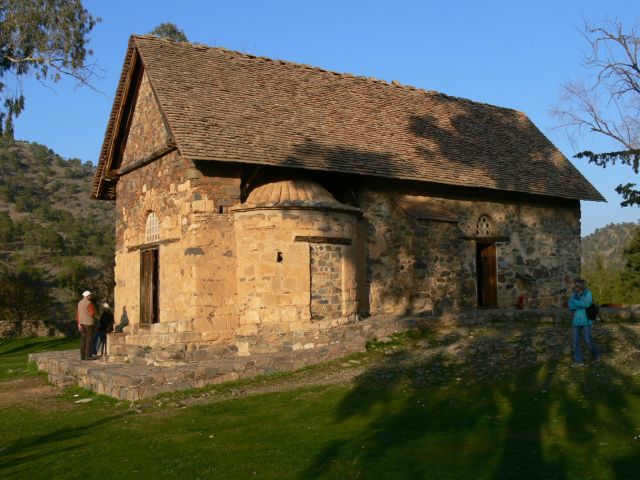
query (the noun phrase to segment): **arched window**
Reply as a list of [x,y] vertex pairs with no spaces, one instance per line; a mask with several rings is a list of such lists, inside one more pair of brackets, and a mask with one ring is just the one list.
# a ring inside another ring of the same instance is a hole
[[492,228],[491,221],[488,216],[483,214],[479,218],[477,224],[477,232],[476,232],[478,236],[483,237],[490,236]]
[[159,224],[157,216],[154,212],[150,212],[147,218],[145,230],[145,243],[155,242],[159,241]]

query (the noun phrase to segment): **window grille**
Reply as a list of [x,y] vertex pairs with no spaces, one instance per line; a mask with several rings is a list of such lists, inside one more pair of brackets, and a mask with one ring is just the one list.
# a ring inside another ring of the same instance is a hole
[[489,236],[491,233],[491,221],[487,215],[481,215],[477,223],[477,235],[483,237]]
[[158,219],[155,213],[151,211],[147,218],[145,232],[145,243],[155,242],[159,241],[159,224]]

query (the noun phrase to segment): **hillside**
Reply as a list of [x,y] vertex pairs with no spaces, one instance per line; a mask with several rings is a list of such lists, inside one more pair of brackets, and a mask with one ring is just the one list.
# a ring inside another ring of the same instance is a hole
[[[64,240],[63,246],[70,254],[95,253],[96,246],[101,252],[104,246],[111,244],[110,238],[91,238],[96,233],[103,234],[102,228],[112,228],[114,224],[114,204],[107,202],[91,201],[89,197],[91,184],[95,169],[91,163],[82,163],[77,159],[65,160],[46,147],[35,143],[17,142],[6,144],[0,143],[0,212],[7,214],[14,223],[26,222],[38,225],[48,231],[54,232]],[[17,241],[23,240],[28,244],[30,239],[17,237]],[[83,227],[82,224],[90,224],[95,227]],[[74,225],[71,230],[67,227]]]
[[622,269],[625,263],[622,256],[622,253],[630,241],[634,230],[640,227],[640,223],[625,222],[627,223],[611,224],[604,227],[596,229],[593,233],[582,238],[582,264],[583,268],[595,264],[598,256],[602,258],[604,265],[602,266],[617,270]]
[[[0,322],[62,321],[68,319],[74,303],[82,290],[89,288],[99,292],[100,300],[110,300],[111,292],[114,239],[114,203],[90,200],[90,188],[95,169],[90,162],[83,163],[77,159],[65,159],[43,145],[19,141],[14,142],[2,141],[0,145],[0,287],[4,291],[0,303]],[[0,339],[10,328],[5,324],[0,330]]]

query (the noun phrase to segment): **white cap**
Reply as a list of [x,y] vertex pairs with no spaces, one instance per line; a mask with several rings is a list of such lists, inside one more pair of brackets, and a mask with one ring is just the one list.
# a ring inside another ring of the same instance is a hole
[[82,294],[83,297],[86,297],[93,294],[91,292],[87,290],[88,291],[84,291]]

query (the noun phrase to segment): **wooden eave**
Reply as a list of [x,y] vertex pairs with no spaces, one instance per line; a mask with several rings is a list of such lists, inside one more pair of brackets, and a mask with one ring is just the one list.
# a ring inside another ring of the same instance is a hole
[[124,96],[120,106],[114,127],[115,135],[110,139],[105,172],[107,174],[117,174],[117,171],[121,164],[131,123],[133,116],[139,88],[144,70],[143,66],[137,51],[134,51],[129,74],[126,80]]
[[166,117],[159,104],[155,90],[151,87],[165,127],[169,135],[170,140],[162,152],[155,152],[149,158],[141,159],[132,168],[128,168],[123,172],[120,167],[126,146],[140,86],[144,73],[144,63],[135,45],[132,37],[128,50],[105,136],[90,198],[109,200],[115,200],[115,187],[120,176],[130,171],[145,165],[165,154],[176,149]]

